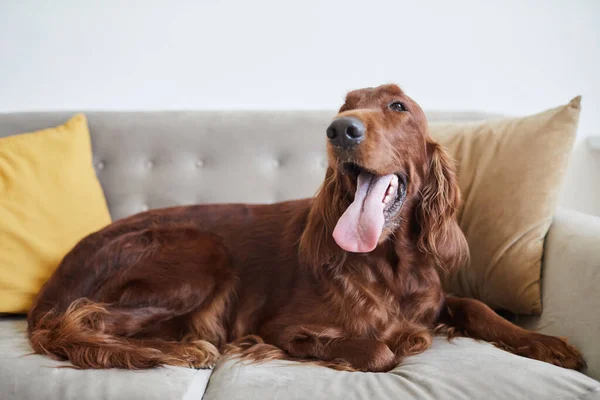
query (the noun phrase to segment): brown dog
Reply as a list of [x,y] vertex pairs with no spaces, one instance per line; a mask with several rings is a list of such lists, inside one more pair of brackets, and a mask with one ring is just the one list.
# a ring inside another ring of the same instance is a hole
[[467,259],[469,249],[454,217],[461,201],[451,160],[428,134],[427,121],[420,107],[394,84],[351,92],[327,131],[329,164],[324,183],[315,198],[268,205],[200,205],[154,210],[123,219],[83,239],[65,258],[40,293],[29,315],[29,334],[34,351],[68,361],[81,368],[145,368],[165,364],[201,367],[213,365],[222,351],[233,351],[251,360],[286,359],[309,361],[338,369],[368,371],[389,371],[404,357],[424,351],[431,344],[433,329],[441,326],[447,332],[490,341],[512,352],[569,368],[580,368],[584,363],[578,351],[561,339],[526,331],[506,321],[477,300],[444,296],[439,275],[451,273]]

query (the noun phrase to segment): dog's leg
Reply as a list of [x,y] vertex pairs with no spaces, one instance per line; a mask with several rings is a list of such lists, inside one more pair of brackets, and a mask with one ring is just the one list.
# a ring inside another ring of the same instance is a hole
[[580,352],[563,338],[549,336],[526,330],[511,323],[497,314],[490,308],[478,300],[465,298],[447,297],[445,307],[440,317],[440,322],[450,328],[454,328],[457,334],[490,342],[503,349],[518,355],[539,360],[570,369],[580,369],[586,365]]
[[404,357],[421,353],[431,346],[433,337],[431,330],[422,326],[407,326],[401,326],[388,335],[389,339],[385,341],[395,354],[397,363]]
[[376,372],[388,371],[396,366],[396,356],[384,342],[372,339],[354,338],[344,337],[342,331],[337,328],[309,324],[305,325],[286,326],[277,338],[277,344],[293,357],[304,359],[315,359],[325,361],[324,365],[335,368],[342,369],[345,364],[349,370]]

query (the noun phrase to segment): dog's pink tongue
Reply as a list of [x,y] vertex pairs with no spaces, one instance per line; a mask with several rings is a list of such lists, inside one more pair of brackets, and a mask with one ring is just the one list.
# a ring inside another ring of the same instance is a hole
[[354,200],[338,221],[333,233],[333,237],[337,244],[343,249],[350,252],[363,253],[369,252],[375,249],[380,238],[385,220],[383,214],[385,205],[383,200],[393,175],[379,176],[375,176],[367,172],[362,171],[358,177],[357,184],[357,188]]

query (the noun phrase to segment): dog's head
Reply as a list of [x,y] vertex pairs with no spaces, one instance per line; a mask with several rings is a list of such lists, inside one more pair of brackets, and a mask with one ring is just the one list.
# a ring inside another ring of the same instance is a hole
[[[463,259],[466,253],[466,242],[456,222],[456,212],[460,203],[460,195],[451,161],[442,148],[429,136],[426,117],[419,105],[395,85],[385,85],[374,88],[367,88],[349,92],[338,114],[327,129],[329,169],[327,179],[336,183],[338,195],[345,197],[344,209],[335,225],[332,235],[339,247],[349,252],[364,253],[374,250],[378,245],[394,235],[403,223],[412,223],[417,231],[417,245],[419,250],[432,256],[438,264],[454,264]],[[343,203],[344,199],[330,199]]]

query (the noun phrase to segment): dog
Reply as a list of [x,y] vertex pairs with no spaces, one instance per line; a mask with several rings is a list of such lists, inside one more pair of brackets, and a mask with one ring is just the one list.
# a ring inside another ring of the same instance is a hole
[[200,368],[213,366],[221,354],[233,354],[256,362],[281,359],[313,363],[340,370],[386,372],[398,365],[404,357],[426,351],[436,333],[465,336],[490,342],[513,353],[576,370],[585,365],[580,353],[565,340],[525,330],[505,320],[478,300],[445,295],[441,281],[468,260],[468,245],[455,217],[461,202],[452,160],[428,133],[427,121],[422,109],[395,84],[351,91],[326,132],[328,163],[325,180],[314,198],[264,205],[225,204],[184,206],[147,211],[115,222],[80,241],[64,259],[38,295],[28,316],[28,337],[35,352],[71,362],[76,368],[114,368],[141,369],[167,364]]

